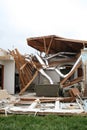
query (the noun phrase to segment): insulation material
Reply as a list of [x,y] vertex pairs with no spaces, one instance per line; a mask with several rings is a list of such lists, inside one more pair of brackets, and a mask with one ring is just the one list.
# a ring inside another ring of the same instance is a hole
[[11,98],[11,94],[10,96],[6,90],[0,90],[0,100],[5,99]]

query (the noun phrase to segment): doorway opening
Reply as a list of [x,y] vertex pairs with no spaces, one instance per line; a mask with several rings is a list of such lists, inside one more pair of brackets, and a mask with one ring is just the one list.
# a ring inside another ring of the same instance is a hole
[[3,89],[5,87],[3,86],[4,80],[4,65],[0,65],[0,89]]
[[19,93],[20,91],[20,83],[19,74],[17,73],[15,73],[15,93]]

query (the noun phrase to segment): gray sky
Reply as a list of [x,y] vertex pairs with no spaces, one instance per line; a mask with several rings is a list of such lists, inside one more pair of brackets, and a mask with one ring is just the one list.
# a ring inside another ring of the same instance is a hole
[[10,49],[11,50],[15,48],[19,48],[17,49],[22,53],[34,53],[35,51],[28,46],[27,45],[26,38],[31,37],[41,36],[48,35],[55,35],[67,38],[79,39],[83,40],[87,40],[87,0],[0,0],[0,48],[2,48],[6,50]]

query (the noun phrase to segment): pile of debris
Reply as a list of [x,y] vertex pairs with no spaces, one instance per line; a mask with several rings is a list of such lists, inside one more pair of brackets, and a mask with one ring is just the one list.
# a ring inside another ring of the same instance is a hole
[[[82,61],[82,57],[81,50],[84,49],[84,45],[86,48],[87,42],[85,41],[84,41],[68,39],[63,38],[52,35],[53,36],[48,36],[32,38],[28,38],[27,41],[28,45],[38,50],[39,50],[40,53],[26,56],[21,55],[18,51],[17,49],[10,51],[10,54],[14,57],[17,69],[19,73],[21,84],[20,90],[20,94],[22,94],[30,85],[34,80],[40,73],[47,81],[48,79],[48,85],[51,84],[58,84],[58,82],[61,89],[62,87],[63,91],[63,92],[67,89],[69,89],[73,87],[77,87],[80,86],[79,89],[85,96],[87,96],[86,89],[87,89],[86,84],[86,79],[85,81],[86,76],[85,71],[86,73],[86,66],[84,70],[83,68],[84,66]],[[56,73],[56,75],[52,75],[54,74],[50,72],[52,71]],[[56,81],[53,80],[54,77],[56,77]],[[40,82],[40,78],[39,81],[37,82]],[[37,84],[40,85],[42,84]],[[43,94],[42,96],[44,96]]]
[[76,89],[72,89],[71,92],[72,97],[62,97],[64,98],[60,97],[34,97],[22,96],[14,97],[8,94],[6,90],[0,90],[1,95],[0,98],[0,113],[5,113],[6,117],[7,115],[8,114],[26,114],[43,115],[55,114],[60,115],[72,115],[77,114],[77,115],[79,114],[84,116],[87,115],[87,99],[85,99],[83,100],[80,96],[80,94],[78,90]]
[[[34,81],[37,76],[39,78],[38,83],[36,87],[36,91],[38,87],[37,96],[41,96],[39,97],[33,97],[21,98],[20,96],[20,100],[16,100],[13,104],[13,106],[7,105],[8,107],[7,108],[3,107],[3,109],[9,113],[20,113],[24,114],[28,113],[32,114],[41,114],[39,115],[48,114],[66,114],[85,113],[86,115],[86,98],[84,100],[84,96],[86,97],[87,95],[87,74],[87,59],[83,57],[87,57],[87,51],[86,47],[87,45],[87,41],[74,40],[70,39],[63,38],[52,35],[53,36],[48,36],[32,38],[28,38],[27,41],[28,45],[39,51],[39,53],[31,55],[27,55],[25,56],[19,53],[20,52],[16,49],[8,52],[10,52],[10,53],[14,58],[19,75],[21,84],[20,87],[20,91],[19,95],[23,94],[29,87]],[[40,83],[40,74],[42,77],[42,81],[45,78],[48,82],[41,84]],[[61,96],[65,96],[65,92],[67,92],[68,90],[68,96],[66,97],[62,97],[61,99]],[[51,92],[57,93],[52,98]],[[50,94],[46,93],[48,90]],[[55,76],[56,80],[54,81]],[[56,76],[54,74],[55,72]],[[2,101],[1,104],[3,104]],[[47,97],[42,97],[45,96]]]
[[34,64],[33,66],[31,62],[26,60],[26,59],[23,55],[22,56],[16,48],[15,50],[11,51],[10,50],[10,54],[14,57],[16,64],[17,69],[19,73],[21,83],[21,87],[20,90],[21,88],[20,94],[22,94],[29,86],[35,78],[37,76],[38,72],[35,67]]

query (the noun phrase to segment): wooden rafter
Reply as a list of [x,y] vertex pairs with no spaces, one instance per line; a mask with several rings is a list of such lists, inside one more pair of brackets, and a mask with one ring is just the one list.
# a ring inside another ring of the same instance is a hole
[[33,65],[25,59],[25,57],[21,55],[17,49],[16,49],[12,51],[10,51],[10,53],[14,58],[16,64],[17,70],[18,70],[21,83],[21,87],[20,90],[21,88],[20,94],[22,94],[30,85],[37,75],[38,74],[37,71]]
[[[79,40],[69,39],[61,37],[55,36],[56,35],[52,35],[48,36],[43,36],[39,37],[29,38],[27,40],[28,45],[31,46],[36,49],[42,52],[45,51],[50,54],[54,54],[58,52],[65,52],[69,51],[72,52],[79,53],[82,48],[84,47],[83,43],[87,44],[87,41],[83,41]],[[43,37],[44,37],[46,42],[46,46],[47,50],[44,50],[44,44]],[[52,46],[49,45],[51,45],[50,41],[51,43],[50,38],[52,40],[53,37]]]
[[46,54],[47,50],[46,45],[46,41],[44,37],[43,38],[44,43],[43,41],[44,45],[44,51]]
[[53,40],[53,37],[52,37],[49,44],[46,54],[48,54]]
[[35,74],[33,77],[26,85],[20,92],[19,95],[20,93],[20,95],[24,93],[22,92],[26,92],[25,91],[29,86],[36,77],[38,74],[37,70]]

